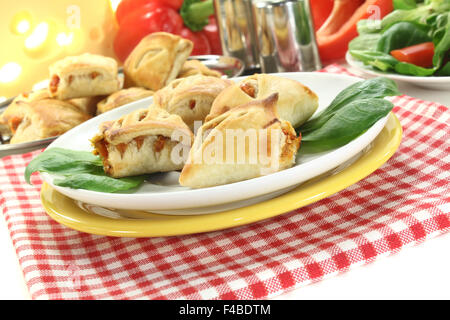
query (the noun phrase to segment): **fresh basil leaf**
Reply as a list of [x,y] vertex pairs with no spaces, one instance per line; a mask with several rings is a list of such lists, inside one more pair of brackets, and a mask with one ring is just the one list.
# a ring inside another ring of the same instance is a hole
[[389,54],[393,50],[400,49],[425,42],[429,42],[433,39],[428,35],[428,30],[425,30],[425,28],[418,26],[413,23],[409,22],[399,22],[384,31],[378,42],[376,51],[385,52],[383,53]]
[[400,74],[415,76],[420,76],[424,77],[433,75],[436,72],[437,68],[425,68],[408,63],[403,62],[399,62],[395,67],[395,71]]
[[26,168],[25,173],[25,179],[29,184],[32,173],[39,171],[41,172],[75,174],[75,173],[92,172],[99,171],[99,168],[102,169],[102,163],[101,159],[90,152],[69,150],[60,148],[52,148],[44,151],[30,162]]
[[360,60],[366,65],[371,66],[382,71],[394,70],[395,66],[399,61],[390,55],[382,52],[376,51],[351,50],[350,53],[354,58]]
[[297,129],[303,134],[316,130],[322,126],[340,109],[353,102],[365,99],[370,99],[383,98],[387,96],[393,96],[400,95],[397,85],[393,80],[382,77],[378,77],[358,82],[348,87],[339,93],[327,108],[315,117],[311,119]]
[[53,183],[58,186],[71,188],[76,189],[82,189],[100,192],[112,193],[116,192],[129,190],[137,187],[144,182],[146,176],[139,176],[115,179],[105,175],[97,175],[86,173],[81,173],[79,174],[71,175],[60,178],[54,179]]
[[393,104],[385,99],[375,99],[371,98],[354,101],[345,105],[340,109],[324,124],[317,130],[304,134],[302,132],[302,146],[299,152],[312,153],[321,152],[340,147],[348,143],[366,131],[379,120],[387,115],[393,109]]

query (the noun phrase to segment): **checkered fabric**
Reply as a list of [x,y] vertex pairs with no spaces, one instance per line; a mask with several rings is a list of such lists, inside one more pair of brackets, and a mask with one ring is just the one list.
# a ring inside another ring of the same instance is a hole
[[[27,185],[23,178],[24,167],[38,152],[6,157],[0,161],[0,204],[30,292],[32,299],[263,299],[344,272],[355,266],[362,265],[448,231],[450,227],[449,180],[450,172],[449,157],[450,146],[449,113],[447,107],[401,95],[392,99],[396,106],[394,111],[401,121],[404,131],[403,141],[398,151],[386,164],[362,181],[330,197],[308,206],[262,222],[221,231],[185,236],[138,239],[105,237],[78,232],[57,223],[48,217],[41,206],[39,196],[39,177],[34,177],[35,186]],[[327,72],[348,73],[338,65],[332,65],[323,70]]]

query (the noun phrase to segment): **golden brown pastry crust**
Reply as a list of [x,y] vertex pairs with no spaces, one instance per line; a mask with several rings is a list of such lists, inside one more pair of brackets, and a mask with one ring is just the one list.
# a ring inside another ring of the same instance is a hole
[[134,49],[126,60],[124,65],[125,83],[125,87],[137,86],[146,88],[155,91],[161,89],[177,77],[180,70],[193,49],[193,44],[191,41],[169,33],[161,32],[157,32],[144,37],[138,45]]
[[78,56],[71,56],[58,61],[50,66],[50,75],[49,92],[50,96],[61,100],[65,100],[77,98],[82,98],[96,96],[108,95],[120,89],[120,81],[118,77],[118,66],[116,61],[111,58],[93,54],[86,53]]
[[26,104],[30,102],[46,99],[50,98],[48,93],[46,89],[42,89],[34,92],[23,93],[17,96],[4,111],[0,117],[0,121],[4,126],[8,128],[9,133],[14,133],[25,115]]
[[[231,183],[253,178],[285,169],[290,167],[294,164],[296,155],[300,144],[300,140],[291,124],[287,121],[278,119],[276,112],[277,93],[263,100],[254,101],[231,110],[205,123],[198,131],[189,155],[187,162],[182,171],[179,179],[180,185],[195,188],[202,188]],[[235,141],[234,137],[243,139],[243,148],[239,149],[239,144]],[[251,140],[252,134],[256,138]],[[228,153],[233,150],[232,155]]]
[[153,91],[138,87],[131,87],[133,88],[123,89],[116,92],[99,102],[97,106],[97,115],[114,109],[129,103],[148,97],[152,96],[154,92]]
[[213,102],[222,91],[233,84],[233,81],[219,78],[200,75],[197,75],[186,78],[182,78],[172,81],[169,85],[155,93],[153,97],[155,105],[166,110],[170,113],[179,115],[188,126],[193,130],[194,128],[194,121],[203,121],[210,111]]
[[260,100],[265,98],[274,93],[278,93],[279,97],[277,105],[277,112],[280,118],[288,121],[295,127],[299,126],[312,116],[318,106],[318,96],[308,88],[297,81],[266,74],[255,74],[231,86],[223,91],[216,99],[211,107],[211,111],[205,120],[207,121],[231,109],[251,101]]
[[90,116],[82,112],[76,107],[70,103],[53,99],[45,99],[36,101],[24,103],[24,109],[25,115],[11,140],[11,143],[19,143],[37,140],[60,135],[87,120],[91,117]]
[[184,63],[184,64],[178,75],[178,78],[183,78],[195,75],[201,75],[214,77],[218,77],[218,78],[222,77],[222,73],[218,72],[220,71],[213,70],[204,65],[203,63],[198,60],[189,60]]
[[193,134],[179,116],[170,114],[159,108],[152,106],[147,109],[141,109],[133,112],[117,120],[103,123],[100,127],[100,131],[91,141],[95,149],[95,153],[99,154],[103,161],[105,173],[113,177],[121,177],[159,172],[179,170],[184,166],[184,161],[174,161],[171,152],[180,143],[190,146],[193,139]]

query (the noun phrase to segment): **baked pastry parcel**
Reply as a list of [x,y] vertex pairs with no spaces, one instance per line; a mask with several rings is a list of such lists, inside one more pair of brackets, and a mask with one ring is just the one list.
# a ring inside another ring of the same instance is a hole
[[180,37],[169,33],[161,32],[157,32],[144,37],[138,45],[134,49],[124,63],[125,87],[130,87],[134,86],[143,87],[155,91],[161,89],[175,79],[192,51],[193,45],[192,41]]
[[247,104],[233,109],[205,123],[198,131],[192,147],[190,151],[188,160],[180,175],[179,181],[181,185],[193,188],[198,188],[216,186],[245,180],[276,172],[291,167],[295,162],[295,158],[300,144],[300,140],[291,124],[287,121],[279,119],[276,113],[276,105],[279,94],[274,94],[263,100],[253,101]]
[[90,115],[86,114],[72,104],[67,102],[54,99],[45,99],[31,102],[24,102],[23,106],[24,110],[24,116],[17,128],[10,142],[13,144],[32,141],[56,136],[60,135],[89,119]]
[[97,106],[97,115],[114,109],[129,103],[148,97],[153,95],[153,91],[138,87],[131,87],[133,88],[123,89],[112,94],[106,98],[100,101]]
[[214,70],[211,69],[204,65],[201,61],[197,60],[193,59],[195,60],[189,60],[185,62],[183,66],[178,75],[178,78],[183,78],[195,75],[202,75],[216,77],[222,77],[222,73],[218,71]]
[[164,172],[182,169],[193,139],[193,134],[179,116],[169,114],[165,110],[152,106],[147,109],[141,109],[133,112],[115,121],[104,122],[100,127],[100,131],[91,141],[95,149],[94,153],[99,154],[102,159],[105,172],[109,175],[116,178],[159,172]]
[[216,99],[211,107],[211,111],[206,119],[207,121],[237,106],[256,100],[260,100],[265,98],[274,93],[278,93],[279,97],[276,109],[280,119],[288,120],[295,128],[307,121],[314,113],[318,107],[318,96],[308,88],[297,81],[266,74],[255,74],[231,86],[222,92]]
[[82,98],[96,96],[108,95],[120,89],[121,84],[118,75],[118,66],[116,61],[112,58],[87,53],[77,56],[70,56],[58,61],[50,66],[50,73],[49,92],[50,96],[62,100],[66,100],[76,98]]
[[[58,100],[56,99],[52,99],[49,94],[47,89],[42,89],[33,92],[23,93],[17,96],[5,110],[0,117],[0,123],[7,129],[10,134],[15,132],[25,116],[26,107],[29,103],[41,100],[47,99]],[[65,102],[70,104],[79,109],[81,112],[91,116],[95,114],[99,97],[85,97],[87,98],[82,98],[66,100]],[[48,108],[52,108],[56,104],[52,103],[44,103]]]
[[9,105],[4,111],[0,117],[0,121],[10,133],[14,133],[21,122],[25,114],[26,106],[29,102],[31,102],[49,98],[49,95],[46,89],[38,90],[34,92],[29,92],[19,94]]
[[203,122],[210,111],[213,102],[222,91],[233,84],[234,82],[230,80],[214,77],[200,75],[196,75],[186,78],[176,79],[163,89],[157,91],[153,97],[154,104],[170,113],[179,115],[188,126],[193,130],[195,121],[199,121]]

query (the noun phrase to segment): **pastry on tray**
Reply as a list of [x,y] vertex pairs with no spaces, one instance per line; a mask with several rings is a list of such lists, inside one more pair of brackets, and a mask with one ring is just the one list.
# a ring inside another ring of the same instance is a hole
[[49,98],[47,89],[37,90],[38,91],[22,93],[15,98],[3,112],[0,117],[0,121],[4,126],[4,132],[6,129],[10,133],[14,133],[25,115],[26,103]]
[[186,164],[181,173],[179,180],[181,185],[193,188],[200,188],[221,185],[245,180],[276,172],[291,167],[295,162],[295,158],[300,144],[300,140],[291,124],[287,121],[279,119],[276,113],[276,106],[278,94],[274,93],[264,100],[256,100],[233,109],[211,120],[203,125],[197,133]]
[[154,104],[170,113],[179,115],[188,126],[193,130],[194,128],[194,121],[204,121],[205,117],[209,114],[212,104],[216,97],[226,88],[232,85],[234,82],[230,80],[214,77],[200,75],[197,75],[186,78],[182,78],[172,81],[169,85],[162,89],[154,93]]
[[138,87],[131,87],[133,88],[123,89],[112,94],[98,103],[97,108],[97,115],[114,109],[129,103],[148,97],[153,95],[153,91]]
[[100,131],[91,141],[95,149],[94,153],[99,154],[102,159],[105,172],[109,175],[116,178],[158,172],[164,172],[182,169],[186,159],[182,154],[184,148],[189,148],[193,139],[193,134],[179,116],[170,114],[163,110],[152,105],[147,109],[141,109],[133,112],[117,120],[103,123],[100,127]]
[[61,101],[54,99],[44,99],[31,102],[23,102],[24,115],[20,123],[19,123],[11,140],[11,144],[27,142],[52,137],[60,135],[89,119],[91,116],[83,112],[69,102]]
[[308,88],[297,81],[267,74],[255,74],[233,85],[221,92],[212,105],[211,111],[206,119],[207,121],[233,108],[252,101],[263,99],[274,93],[278,93],[279,97],[276,110],[281,120],[288,120],[295,128],[307,121],[314,113],[318,107],[318,96]]
[[108,95],[119,90],[121,85],[118,76],[118,66],[116,61],[111,58],[87,53],[77,56],[70,56],[58,61],[50,66],[50,77],[49,90],[50,96],[62,100],[66,100],[76,98],[82,98],[96,96]]
[[192,41],[182,38],[179,36],[163,32],[157,32],[144,37],[138,45],[134,49],[124,63],[125,83],[125,87],[130,87],[134,86],[143,87],[155,91],[164,87],[177,77],[183,65],[191,53],[193,46]]
[[195,75],[202,75],[216,77],[222,77],[222,73],[218,72],[220,71],[213,70],[204,65],[201,61],[197,60],[189,60],[184,63],[184,64],[178,75],[178,78],[183,78]]

